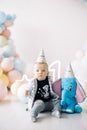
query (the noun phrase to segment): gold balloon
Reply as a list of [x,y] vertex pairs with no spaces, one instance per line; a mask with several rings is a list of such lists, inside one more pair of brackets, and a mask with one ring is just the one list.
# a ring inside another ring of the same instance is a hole
[[8,77],[4,74],[3,73],[0,77],[0,81],[2,81],[5,86],[8,87],[9,83]]

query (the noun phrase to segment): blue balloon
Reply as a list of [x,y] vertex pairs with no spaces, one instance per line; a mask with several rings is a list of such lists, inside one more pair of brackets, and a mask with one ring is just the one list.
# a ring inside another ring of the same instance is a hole
[[16,15],[8,15],[10,14],[6,15],[4,12],[0,11],[0,28],[3,24],[5,27],[5,22],[8,21],[14,21],[16,19]]
[[4,12],[0,11],[0,25],[1,27],[2,23],[3,25],[6,20],[6,16]]
[[14,69],[15,69],[22,73],[23,74],[25,66],[25,63],[19,58],[15,58],[14,61]]
[[8,45],[7,45],[3,47],[2,54],[4,57],[9,57],[17,55],[16,54],[16,52],[14,48],[12,47],[14,46]]
[[16,19],[16,15],[10,16],[12,15],[7,15],[6,21],[7,20],[15,21],[14,20]]

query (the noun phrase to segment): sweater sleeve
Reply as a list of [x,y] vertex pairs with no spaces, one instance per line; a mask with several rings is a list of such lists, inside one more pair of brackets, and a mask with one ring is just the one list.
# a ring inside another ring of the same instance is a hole
[[29,91],[31,91],[34,84],[34,80],[32,78],[26,85],[25,89]]

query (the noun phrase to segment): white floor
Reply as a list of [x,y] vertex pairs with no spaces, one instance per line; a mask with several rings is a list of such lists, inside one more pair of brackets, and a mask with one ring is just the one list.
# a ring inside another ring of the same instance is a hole
[[64,114],[63,112],[62,117],[61,119],[57,119],[57,118],[51,116],[50,113],[40,114],[39,117],[38,122],[34,123],[31,121],[30,116],[28,111],[26,111],[26,108],[27,104],[24,104],[20,102],[17,98],[18,97],[15,97],[11,95],[10,95],[2,102],[0,102],[0,130],[87,130],[87,101],[85,100],[83,104],[80,105],[83,107],[83,112],[80,114]]

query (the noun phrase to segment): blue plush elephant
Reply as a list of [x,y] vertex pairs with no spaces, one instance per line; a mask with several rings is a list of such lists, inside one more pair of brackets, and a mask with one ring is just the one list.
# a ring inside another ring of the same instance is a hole
[[82,108],[81,107],[78,103],[76,98],[76,94],[77,84],[76,78],[62,78],[62,82],[61,80],[62,86],[62,98],[61,103],[62,111],[69,113],[75,113],[73,112],[78,113],[82,112]]
[[86,97],[85,91],[84,90],[81,85],[75,77],[73,73],[73,71],[71,65],[69,65],[66,71],[64,78],[62,78],[58,80],[53,83],[53,89],[55,92],[56,93],[60,96],[61,100],[61,109],[63,112],[72,113],[81,113],[82,111],[82,107],[77,103],[83,102]]
[[82,111],[82,107],[77,103],[83,102],[85,98],[86,98],[85,93],[82,87],[79,82],[78,82],[76,78],[62,78],[58,80],[53,83],[53,89],[55,92],[56,93],[60,96],[61,100],[61,110],[62,112],[73,113],[81,113]]

